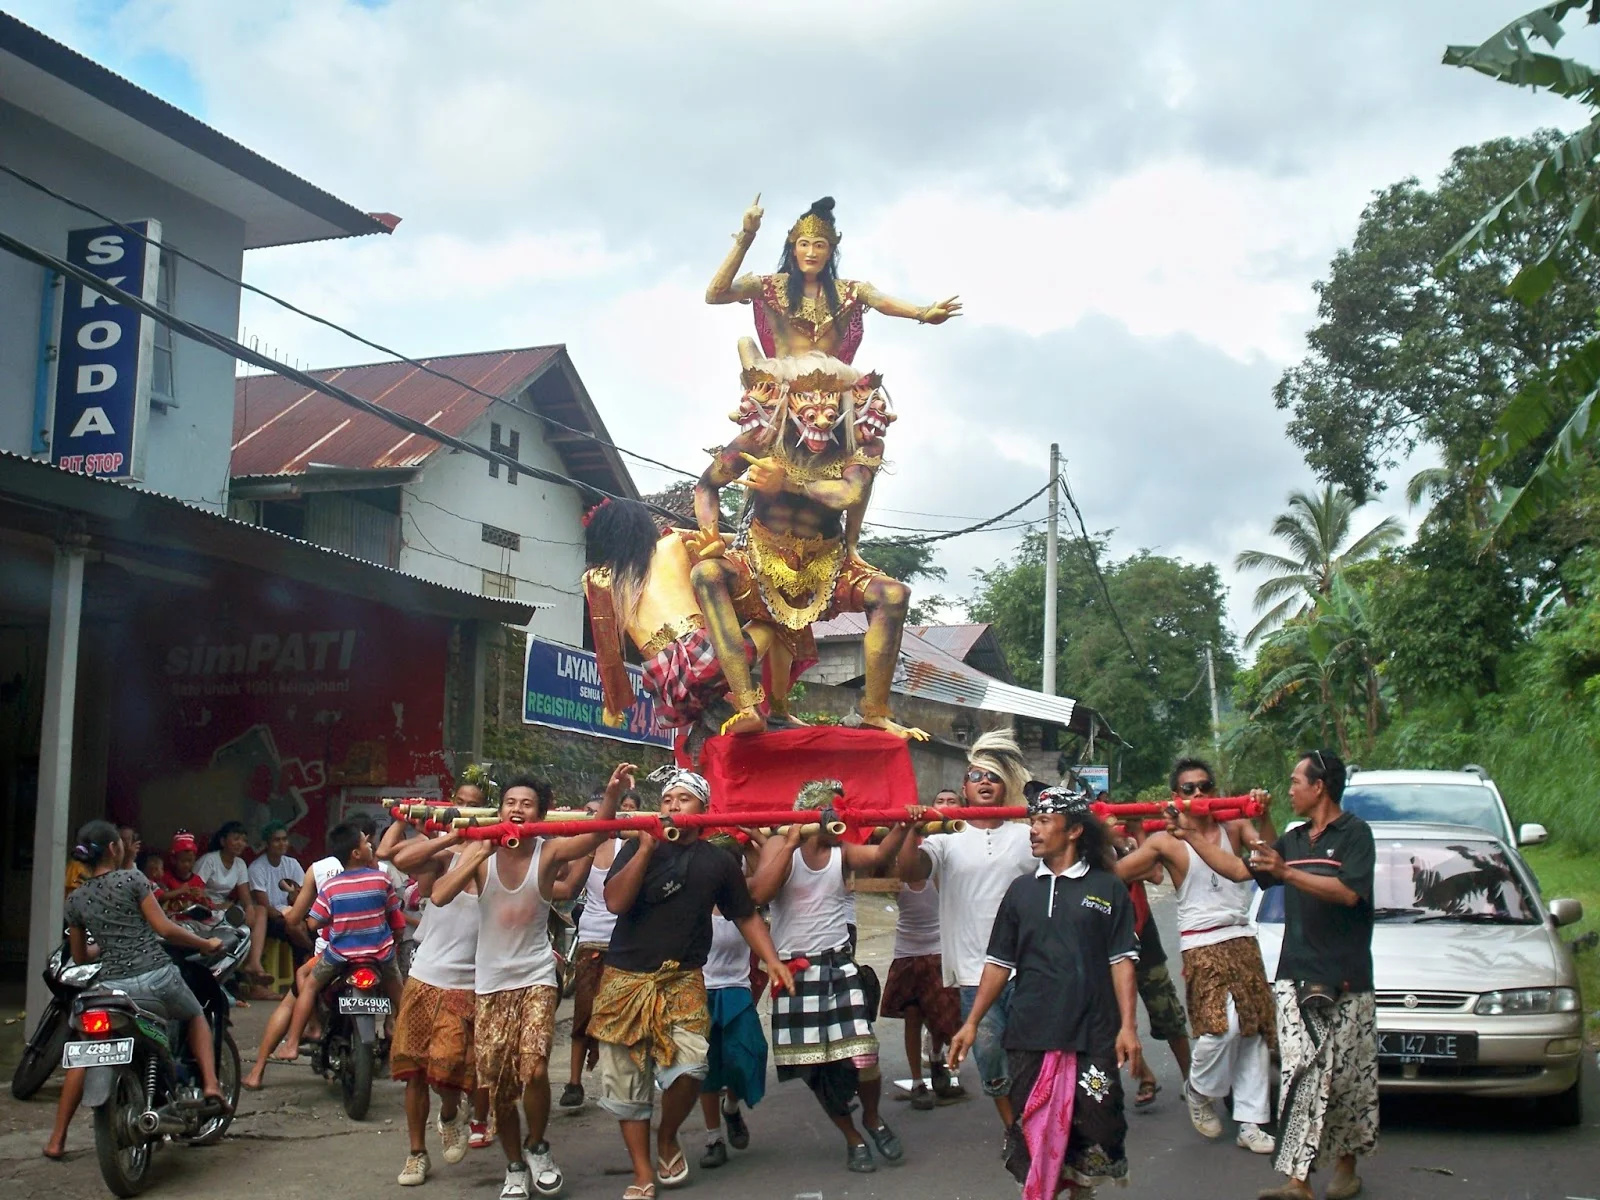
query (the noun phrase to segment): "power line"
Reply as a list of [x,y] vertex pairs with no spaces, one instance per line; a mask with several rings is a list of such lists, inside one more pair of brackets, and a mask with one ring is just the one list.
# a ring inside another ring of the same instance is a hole
[[1149,670],[1148,664],[1143,662],[1135,649],[1111,596],[1097,559],[1097,553],[1089,537],[1081,511],[1071,491],[1063,468],[1061,475],[1045,487],[1058,483],[1077,519],[1088,559],[1112,618],[1135,664],[1145,671]]
[[1053,481],[1048,482],[1023,500],[1005,511],[985,520],[958,530],[937,533],[922,537],[910,538],[881,539],[888,544],[909,546],[930,544],[984,530],[1013,515],[1043,494],[1052,486]]
[[179,259],[189,262],[215,277],[270,301],[298,315],[342,334],[357,342],[404,362],[426,373],[493,402],[504,404],[519,412],[527,412],[552,427],[580,436],[640,461],[689,478],[699,478],[694,473],[617,445],[587,430],[576,428],[532,409],[523,409],[511,402],[363,336],[329,319],[310,312],[261,288],[234,277],[204,261],[149,236],[136,228],[115,219],[86,204],[65,195],[1,162],[0,171],[58,201],[95,217]]

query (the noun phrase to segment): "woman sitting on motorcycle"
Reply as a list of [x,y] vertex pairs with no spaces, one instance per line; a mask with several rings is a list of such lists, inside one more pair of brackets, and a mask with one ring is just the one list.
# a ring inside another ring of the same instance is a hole
[[[156,901],[150,881],[123,862],[124,848],[115,826],[103,820],[90,821],[79,830],[72,857],[86,866],[90,874],[66,901],[65,916],[72,958],[77,963],[87,962],[97,953],[103,967],[97,984],[161,1002],[173,1018],[187,1022],[189,1044],[201,1074],[203,1094],[227,1107],[227,1100],[217,1077],[212,1033],[200,1005],[165,948],[162,940],[213,955],[223,947],[219,939],[202,937],[168,919]],[[76,1068],[66,1073],[54,1128],[43,1152],[55,1160],[63,1156],[66,1131],[84,1093],[84,1071]],[[89,946],[88,935],[94,938],[95,948]]]

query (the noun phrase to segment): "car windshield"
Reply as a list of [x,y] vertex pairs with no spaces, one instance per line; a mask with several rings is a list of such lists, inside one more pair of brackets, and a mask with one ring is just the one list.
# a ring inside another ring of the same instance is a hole
[[[1491,841],[1447,842],[1430,840],[1381,838],[1377,841],[1374,887],[1374,913],[1379,922],[1405,922],[1536,924],[1540,919],[1521,879],[1501,846]],[[1256,914],[1260,923],[1283,923],[1285,887],[1268,888]]]
[[1447,783],[1354,783],[1347,787],[1340,806],[1367,821],[1432,822],[1472,826],[1503,837],[1509,834],[1492,791],[1487,786]]

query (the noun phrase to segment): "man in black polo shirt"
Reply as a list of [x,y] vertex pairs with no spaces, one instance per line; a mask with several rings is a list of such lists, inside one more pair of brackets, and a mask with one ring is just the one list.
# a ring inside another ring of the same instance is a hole
[[[647,834],[625,843],[616,856],[604,888],[606,907],[617,916],[588,1030],[599,1043],[603,1090],[600,1106],[617,1117],[634,1169],[634,1182],[625,1190],[625,1200],[650,1200],[657,1184],[677,1187],[688,1180],[688,1166],[677,1136],[683,1120],[694,1107],[706,1072],[710,1015],[702,971],[713,942],[711,914],[716,907],[734,923],[776,983],[793,993],[793,982],[751,900],[739,860],[698,837],[699,829],[684,827],[678,843],[660,842]],[[710,803],[706,779],[690,771],[668,769],[660,799],[663,817],[704,812]],[[661,1116],[653,1168],[649,1151],[649,1130],[655,1089],[661,1092]]]
[[[1198,837],[1189,843],[1220,874],[1240,881],[1253,877],[1264,887],[1285,885],[1285,930],[1274,989],[1281,1068],[1278,1146],[1274,1166],[1288,1178],[1282,1186],[1260,1192],[1261,1200],[1310,1200],[1310,1171],[1334,1162],[1334,1173],[1326,1193],[1329,1200],[1349,1200],[1362,1190],[1355,1159],[1374,1152],[1378,1127],[1378,1079],[1371,949],[1375,852],[1370,826],[1340,806],[1346,778],[1345,764],[1332,752],[1312,751],[1302,756],[1291,776],[1289,794],[1295,816],[1305,822],[1284,833],[1273,846],[1253,844],[1249,864]],[[1179,838],[1184,834],[1171,821],[1168,828]]]
[[1133,907],[1126,887],[1115,877],[1106,829],[1090,812],[1088,791],[1044,790],[1029,802],[1031,848],[1041,862],[1035,873],[1015,879],[999,905],[975,1002],[950,1047],[950,1067],[956,1069],[977,1038],[979,1024],[1016,972],[1004,1039],[1014,1120],[1007,1133],[1006,1161],[1026,1200],[1049,1199],[1064,1189],[1068,1196],[1087,1196],[1097,1184],[1128,1179],[1121,1067],[1137,1071],[1142,1060],[1136,1025],[1136,939]]

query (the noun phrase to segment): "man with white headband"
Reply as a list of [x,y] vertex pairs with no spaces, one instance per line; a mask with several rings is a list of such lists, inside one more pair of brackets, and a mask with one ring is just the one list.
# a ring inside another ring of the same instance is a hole
[[[900,880],[913,884],[932,877],[938,889],[943,984],[959,988],[962,1019],[971,1011],[982,976],[989,937],[1000,903],[1014,879],[1032,873],[1037,866],[1026,825],[998,820],[969,819],[963,832],[929,836],[919,844],[907,838],[896,861]],[[978,738],[969,753],[963,796],[970,807],[1023,805],[1029,775],[1022,753],[1010,731],[995,731]],[[1011,990],[1007,986],[988,1008],[973,1053],[985,1094],[991,1097],[1004,1128],[1012,1127],[1011,1086],[1003,1043]]]
[[[617,917],[588,1028],[599,1044],[603,1107],[618,1118],[635,1176],[623,1200],[653,1200],[656,1183],[673,1188],[688,1181],[688,1164],[678,1140],[678,1130],[695,1105],[706,1073],[710,1011],[702,970],[711,950],[713,908],[732,920],[777,984],[793,992],[793,982],[752,902],[740,862],[700,837],[699,828],[681,825],[679,841],[665,843],[646,833],[625,843],[614,859],[603,890],[607,908]],[[663,819],[706,812],[711,797],[708,781],[694,772],[672,768],[650,778],[663,784],[660,809]],[[661,1091],[661,1114],[653,1164],[649,1141],[654,1087]]]
[[1136,938],[1131,897],[1115,873],[1107,829],[1091,812],[1088,791],[1065,787],[1044,789],[1029,804],[1029,838],[1038,865],[1032,875],[1012,880],[996,915],[980,986],[965,1023],[952,1040],[949,1060],[954,1068],[978,1040],[981,1019],[1006,989],[1012,989],[1011,1014],[1004,1040],[1015,1120],[1007,1134],[1006,1165],[1027,1200],[1051,1200],[1058,1195],[1084,1200],[1099,1183],[1127,1181],[1126,1130],[1120,1069],[1138,1070],[1142,1058],[1136,1023]]

